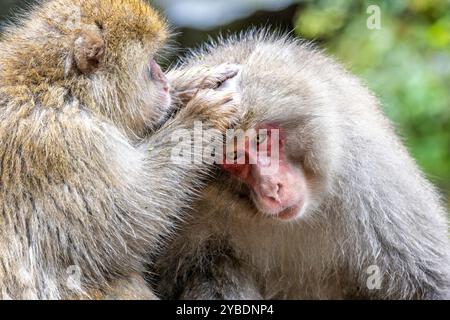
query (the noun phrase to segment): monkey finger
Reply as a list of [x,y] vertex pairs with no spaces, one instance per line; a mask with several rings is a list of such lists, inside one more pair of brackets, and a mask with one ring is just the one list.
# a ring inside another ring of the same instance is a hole
[[220,87],[224,83],[228,80],[233,78],[237,76],[241,70],[241,66],[236,64],[226,63],[215,67],[208,69],[208,73],[202,82],[200,86],[201,89],[215,89]]

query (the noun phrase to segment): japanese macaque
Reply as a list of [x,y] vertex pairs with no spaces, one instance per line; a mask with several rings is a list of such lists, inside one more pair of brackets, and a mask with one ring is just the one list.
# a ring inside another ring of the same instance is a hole
[[237,73],[233,66],[225,65],[200,73],[179,73],[171,78],[174,98],[179,92],[187,106],[166,123],[161,122],[171,110],[170,84],[154,59],[168,36],[166,24],[153,9],[142,0],[50,0],[36,7],[18,23],[5,31],[0,46],[0,299],[47,299],[150,298],[154,297],[141,275],[149,253],[156,249],[162,238],[172,227],[173,221],[179,219],[179,209],[188,204],[195,190],[210,170],[204,163],[175,164],[171,161],[172,133],[179,129],[190,128],[196,119],[202,119],[204,126],[224,131],[236,112],[232,92],[212,90],[219,84]]
[[347,73],[342,67],[310,45],[286,38],[256,34],[219,42],[185,60],[179,70],[197,68],[201,65],[214,66],[226,62],[242,65],[237,77],[223,84],[237,87],[240,97],[240,106],[244,115],[236,127],[248,133],[244,143],[228,142],[224,152],[225,159],[215,181],[209,184],[201,199],[193,205],[190,218],[180,229],[178,235],[158,259],[154,284],[160,297],[175,299],[344,299],[440,299],[449,297],[450,283],[450,250],[446,212],[434,187],[428,182],[396,135],[393,127],[380,109],[379,102],[357,78]]

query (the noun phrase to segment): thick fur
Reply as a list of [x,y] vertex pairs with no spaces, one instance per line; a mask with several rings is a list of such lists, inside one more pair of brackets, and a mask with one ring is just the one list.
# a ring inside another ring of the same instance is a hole
[[[263,32],[220,41],[195,53],[179,66],[181,70],[204,65],[212,66],[225,62],[242,64],[242,72],[238,83],[245,115],[241,123],[244,130],[262,122],[276,122],[286,130],[288,155],[305,170],[312,199],[303,217],[288,223],[268,218],[257,211],[249,198],[247,188],[224,173],[219,174],[216,181],[210,184],[200,200],[194,205],[189,222],[182,226],[177,237],[158,261],[156,287],[161,296],[167,298],[269,299],[273,298],[292,299],[308,298],[331,299],[355,298],[396,299],[429,299],[450,298],[450,248],[446,213],[435,189],[425,178],[395,133],[391,124],[383,114],[377,100],[360,82],[331,59],[309,45],[286,37],[268,36]],[[370,265],[378,265],[382,281],[379,289],[369,289]]]
[[[174,164],[170,159],[171,133],[181,128],[190,128],[196,117],[211,121],[211,126],[224,126],[231,114],[231,108],[218,109],[230,99],[224,95],[210,99],[212,92],[207,92],[188,103],[187,108],[156,132],[152,131],[166,111],[161,109],[160,98],[148,71],[148,63],[164,43],[168,33],[164,21],[142,0],[53,0],[43,2],[5,31],[0,46],[0,211],[0,298],[25,299],[102,298],[116,282],[126,296],[152,298],[152,293],[136,277],[144,268],[148,252],[156,249],[162,235],[167,233],[181,208],[187,204],[200,180],[209,170],[202,164]],[[73,281],[73,269],[80,281]],[[127,288],[133,287],[140,289],[142,294]],[[142,140],[149,130],[153,135]],[[121,290],[112,290],[114,295]]]

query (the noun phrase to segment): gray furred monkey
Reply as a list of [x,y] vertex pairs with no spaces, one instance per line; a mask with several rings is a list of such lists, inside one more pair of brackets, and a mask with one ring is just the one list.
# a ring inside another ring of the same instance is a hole
[[[0,45],[0,299],[59,299],[154,298],[141,275],[150,252],[157,249],[179,215],[179,208],[187,205],[201,179],[208,174],[207,165],[200,163],[175,164],[171,159],[172,133],[180,129],[190,129],[195,120],[204,120],[204,125],[224,130],[236,111],[231,93],[202,90],[194,97],[188,93],[209,84],[222,81],[236,73],[231,66],[224,65],[193,77],[182,73],[170,76],[174,91],[189,101],[184,109],[157,131],[155,129],[170,109],[169,83],[154,59],[164,45],[168,34],[166,23],[144,0],[48,0],[38,4],[17,23],[5,29]],[[145,137],[149,130],[152,136]]]
[[201,199],[193,206],[190,219],[181,227],[177,236],[157,260],[155,287],[161,297],[191,299],[299,299],[304,298],[337,299],[367,298],[374,299],[436,299],[449,298],[450,278],[450,249],[446,212],[435,189],[425,178],[397,136],[389,120],[384,116],[376,99],[357,78],[349,74],[338,64],[310,45],[281,36],[271,36],[261,32],[221,41],[195,53],[180,64],[179,71],[204,65],[213,66],[226,62],[240,64],[242,69],[234,83],[241,97],[240,107],[244,113],[239,127],[243,129],[269,129],[253,136],[257,147],[262,140],[272,143],[271,128],[279,129],[279,169],[269,174],[262,174],[263,164],[259,160],[249,165],[251,143],[241,149],[233,144],[234,160],[245,156],[245,164],[226,163],[214,182],[209,184]]

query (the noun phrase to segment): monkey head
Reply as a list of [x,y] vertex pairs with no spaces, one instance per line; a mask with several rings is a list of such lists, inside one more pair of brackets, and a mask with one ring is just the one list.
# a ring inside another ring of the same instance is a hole
[[77,105],[87,111],[108,119],[132,136],[138,136],[157,123],[167,110],[170,103],[169,85],[163,72],[155,61],[155,57],[164,44],[168,35],[168,28],[160,16],[144,0],[50,0],[32,10],[20,26],[10,28],[6,31],[3,42],[6,47],[2,59],[1,81],[4,87],[14,88],[10,95],[31,96],[34,103],[50,108],[60,108],[67,101],[73,106]]
[[210,64],[227,59],[232,62],[241,64],[242,68],[238,76],[227,81],[224,86],[235,86],[240,95],[240,106],[244,115],[237,128],[233,133],[234,139],[227,139],[222,167],[232,180],[238,180],[243,184],[259,214],[282,220],[292,220],[308,216],[321,204],[321,200],[332,193],[332,187],[342,155],[339,136],[341,131],[335,117],[334,102],[332,96],[328,97],[321,83],[313,82],[305,50],[296,50],[299,44],[282,39],[258,39],[256,46],[250,38],[236,43],[232,42],[204,57],[203,63]]

